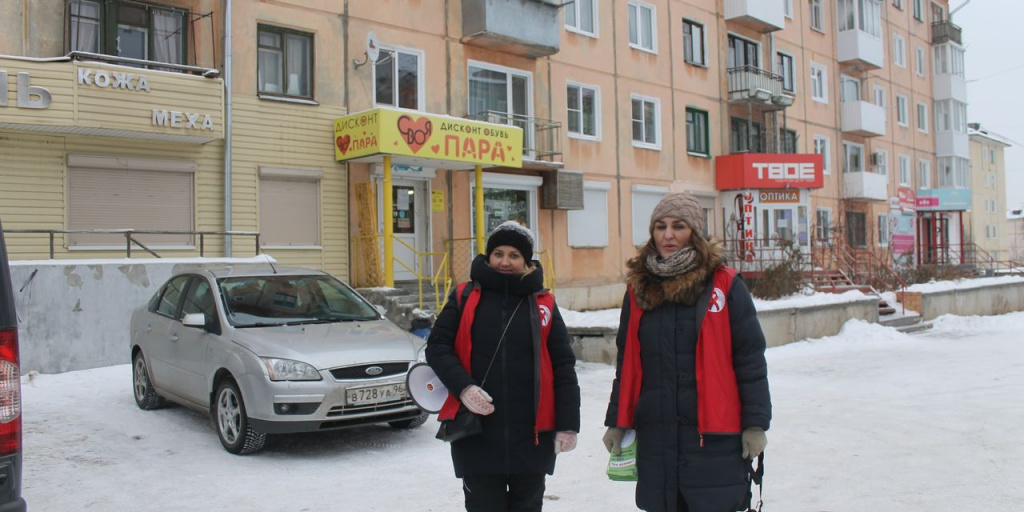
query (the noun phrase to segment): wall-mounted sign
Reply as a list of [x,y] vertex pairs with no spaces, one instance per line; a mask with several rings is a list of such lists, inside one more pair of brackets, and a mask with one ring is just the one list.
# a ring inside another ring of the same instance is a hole
[[745,261],[754,261],[756,255],[755,251],[756,233],[756,224],[755,207],[757,195],[751,191],[747,191],[743,193],[742,207],[743,209],[743,219],[742,236],[744,243],[744,255],[743,257]]
[[440,190],[432,190],[432,212],[445,212],[444,192]]
[[152,122],[153,126],[161,126],[175,128],[206,130],[214,130],[213,118],[207,114],[193,113],[153,109]]
[[918,211],[965,211],[970,209],[970,189],[918,189],[916,201],[916,206]]
[[815,189],[824,187],[823,171],[824,161],[821,154],[774,154],[746,153],[716,157],[716,186],[717,190],[760,189]]
[[150,92],[150,88],[148,78],[143,75],[137,75],[130,73],[123,73],[106,70],[100,70],[79,67],[78,70],[78,85],[96,86],[102,88],[109,88],[117,90],[139,91]]
[[768,191],[759,191],[758,196],[759,202],[764,203],[800,203],[800,194],[799,190],[770,190]]
[[914,212],[916,209],[916,204],[917,200],[915,190],[909,187],[898,187],[897,191],[898,199],[898,207],[905,212]]
[[[35,109],[44,109],[50,106],[52,97],[48,89],[37,86],[32,86],[30,74],[26,72],[19,72],[17,75],[17,98],[16,106],[20,108]],[[8,74],[6,70],[0,70],[0,106],[4,107],[8,106]]]

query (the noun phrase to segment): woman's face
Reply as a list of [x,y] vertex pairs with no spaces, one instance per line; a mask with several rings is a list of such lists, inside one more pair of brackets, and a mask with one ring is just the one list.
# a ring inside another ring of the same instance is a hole
[[683,220],[671,217],[663,217],[655,222],[653,235],[652,235],[658,255],[663,258],[667,258],[675,252],[688,246],[691,242],[692,230]]
[[525,271],[526,263],[524,258],[518,249],[514,247],[506,245],[502,245],[495,248],[491,253],[488,260],[489,266],[502,273],[516,273],[521,274]]

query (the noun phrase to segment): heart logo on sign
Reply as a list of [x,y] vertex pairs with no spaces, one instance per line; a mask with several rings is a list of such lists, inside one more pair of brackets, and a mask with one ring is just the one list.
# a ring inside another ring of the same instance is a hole
[[402,115],[397,122],[397,127],[399,131],[403,136],[405,141],[415,155],[427,142],[432,134],[432,123],[429,118],[424,117],[414,120],[410,115]]
[[432,145],[430,149],[436,154],[439,152],[440,148],[441,147],[437,144],[433,145]]
[[346,135],[342,137],[341,136],[336,138],[336,144],[340,151],[344,155],[347,151],[351,143],[351,139],[350,135]]

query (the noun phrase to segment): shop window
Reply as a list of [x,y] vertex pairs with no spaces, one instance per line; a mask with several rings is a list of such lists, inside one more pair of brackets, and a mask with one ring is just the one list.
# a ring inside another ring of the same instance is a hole
[[584,186],[584,210],[568,210],[568,242],[571,247],[607,247],[609,242],[608,238],[609,228],[608,192],[610,184],[606,182],[585,181]]
[[[484,172],[483,182],[485,233],[489,234],[492,230],[505,221],[514,220],[534,232],[536,242],[535,253],[541,241],[537,237],[537,191],[543,182],[542,178],[530,176],[519,176]],[[470,212],[475,212],[475,184],[470,184]],[[475,233],[475,215],[471,214],[470,219],[471,228],[470,233]]]
[[378,60],[374,66],[375,101],[377,105],[384,105],[416,110],[422,110],[422,96],[419,91],[423,85],[421,78],[423,74],[423,59],[421,53],[412,51],[385,48],[381,48]]
[[261,167],[259,183],[259,227],[262,246],[285,248],[314,248],[320,246],[320,183],[323,173],[320,169],[285,169]]
[[308,98],[313,98],[312,84],[313,80],[313,48],[312,35],[261,25],[258,30],[258,92],[267,94]]
[[[187,19],[188,11],[173,7],[147,4],[126,0],[110,0],[103,2],[96,0],[71,0],[66,3],[66,32],[67,50],[97,53],[149,61],[176,64],[186,64]],[[141,66],[137,63],[124,62],[125,66]],[[146,67],[160,69],[159,65]]]

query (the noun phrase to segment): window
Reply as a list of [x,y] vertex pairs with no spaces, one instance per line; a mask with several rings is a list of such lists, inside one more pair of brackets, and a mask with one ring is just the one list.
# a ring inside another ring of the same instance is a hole
[[217,324],[218,318],[215,301],[210,285],[205,279],[197,278],[193,280],[192,285],[186,295],[182,305],[181,316],[191,314],[202,313],[208,324]]
[[819,135],[815,135],[813,140],[814,148],[813,147],[814,153],[823,155],[824,164],[823,171],[826,175],[830,174],[830,163],[831,159],[830,154],[830,142],[829,138]]
[[839,31],[859,30],[878,38],[881,38],[881,5],[878,0],[838,0],[837,7],[838,7]]
[[910,157],[904,154],[900,154],[898,158],[899,174],[899,179],[900,185],[907,186],[911,186],[910,165]]
[[893,63],[901,68],[906,68],[906,41],[898,34],[893,34]]
[[823,20],[824,20],[822,0],[810,0],[809,5],[809,23],[811,28],[820,32],[824,32],[824,25]]
[[930,161],[923,159],[919,159],[919,175],[918,188],[925,188],[923,189],[931,188],[931,176]]
[[704,25],[690,20],[684,19],[683,24],[684,61],[688,63],[702,66],[706,66],[706,58],[704,32]]
[[633,145],[650,149],[660,149],[660,131],[659,100],[632,94],[631,98],[632,106],[632,135]]
[[877,217],[877,222],[879,239],[878,242],[880,247],[889,247],[889,216],[885,214],[879,214]]
[[813,100],[823,103],[828,103],[827,69],[824,66],[811,62],[811,95]]
[[731,118],[730,129],[730,153],[736,153],[749,152],[758,153],[762,152],[764,146],[761,134],[761,125],[757,123],[748,123],[747,119],[739,118]]
[[565,27],[571,31],[592,36],[597,36],[597,11],[596,6],[597,0],[578,0],[565,6]]
[[[67,47],[69,51],[83,51],[165,63],[186,64],[186,18],[188,11],[176,8],[145,4],[126,0],[112,0],[103,2],[96,0],[70,0],[65,3],[67,7]],[[124,65],[140,67],[131,62]],[[160,66],[148,66],[160,70]]]
[[313,72],[312,35],[266,26],[258,26],[258,92],[268,94],[312,98],[313,94],[312,88]]
[[182,295],[188,282],[192,276],[188,275],[176,277],[169,282],[164,289],[157,307],[156,312],[161,315],[178,320],[178,312]]
[[852,102],[857,102],[861,100],[861,80],[845,75],[841,75],[841,99],[843,103]]
[[534,154],[533,133],[532,125],[529,121],[532,104],[532,75],[526,72],[470,60],[468,67],[469,83],[468,112],[472,118],[484,119],[489,121],[518,126],[523,129],[524,158],[532,159]]
[[728,68],[745,67],[760,68],[759,59],[759,44],[740,37],[729,35],[729,43]]
[[377,105],[385,105],[416,110],[422,110],[422,95],[420,91],[423,73],[422,66],[423,59],[420,53],[411,51],[392,49],[382,47],[374,67],[375,99]]
[[795,92],[795,78],[794,61],[793,56],[778,51],[776,58],[777,72],[782,78],[782,86],[784,91],[792,93]]
[[876,150],[873,157],[876,173],[883,175],[888,175],[888,155],[887,151],[883,150]]
[[[68,158],[68,222],[70,230],[127,229],[158,231],[194,231],[194,214],[195,208],[194,175],[197,165],[194,161],[171,159],[158,159],[70,154]],[[90,234],[68,234],[68,245],[73,248],[104,249],[124,249],[125,239],[121,233],[96,235]],[[191,249],[195,240],[190,234],[153,235],[138,234],[133,237],[148,247]]]
[[967,104],[954,100],[942,100],[935,102],[934,106],[935,112],[935,126],[937,131],[942,132],[947,132],[951,131],[959,133],[966,133]]
[[642,50],[652,52],[656,52],[656,16],[654,6],[638,2],[630,2],[628,6],[629,43],[631,47]]
[[830,238],[832,233],[831,216],[831,209],[825,208],[816,208],[816,216],[815,235],[817,240],[826,240]]
[[922,0],[912,0],[913,4],[913,17],[918,21],[923,21],[923,13]]
[[596,87],[569,82],[567,86],[567,106],[568,130],[570,137],[589,138],[596,140],[600,138],[599,127],[599,91]]
[[928,131],[928,116],[927,105],[924,103],[918,102],[916,106],[917,106],[917,128],[919,131],[927,133]]
[[950,101],[935,101],[934,105],[935,127],[936,132],[946,132],[951,131],[952,126],[951,124]]
[[[996,150],[991,148],[990,153],[990,163],[992,164],[996,164],[997,162]],[[966,105],[963,106],[966,107]]]
[[882,108],[883,114],[887,117],[886,102],[885,87],[876,84],[873,88],[873,103],[878,106]]
[[938,188],[969,188],[969,169],[970,163],[968,159],[957,157],[943,157],[938,159],[937,164],[937,184]]
[[794,18],[793,17],[793,0],[784,0],[784,16],[790,19]]
[[906,96],[898,94],[896,96],[897,122],[898,124],[905,127],[909,126],[908,113],[908,101]]
[[686,108],[686,126],[687,148],[688,152],[704,156],[710,156],[708,120],[708,112],[692,108]]
[[259,228],[261,235],[261,245],[282,248],[297,247],[308,248],[320,247],[320,181],[324,173],[319,169],[291,169],[260,167],[258,203]]
[[658,187],[643,185],[634,185],[632,188],[632,235],[633,245],[638,246],[645,244],[649,238],[649,225],[650,219],[658,202],[668,193],[668,189],[663,187]]
[[584,181],[584,210],[569,210],[568,215],[568,242],[571,247],[607,247],[609,243],[609,222],[608,191],[611,187],[609,182]]
[[926,75],[926,57],[925,50],[919,46],[915,46],[915,70],[918,76],[922,76],[922,77]]
[[[543,183],[543,178],[535,176],[521,176],[484,172],[483,174],[485,221],[485,232],[489,233],[503,222],[514,219],[531,230],[539,244],[540,240],[537,236],[538,189]],[[475,181],[470,179],[469,202],[471,211],[475,211]],[[470,232],[475,234],[475,215],[470,215]],[[536,246],[535,251],[540,249]]]
[[794,130],[782,129],[780,133],[781,143],[781,153],[785,153],[794,154],[798,152],[797,144],[798,140],[798,135]]
[[866,214],[862,212],[846,211],[846,235],[847,243],[852,247],[859,248],[863,248],[867,246],[866,226]]
[[864,149],[864,145],[844,141],[844,163],[843,172],[845,173],[864,172],[864,160],[863,162]]
[[964,49],[954,44],[944,44],[933,47],[933,67],[935,75],[952,74],[962,79],[965,78],[964,69]]
[[892,0],[892,5],[898,9],[903,10],[904,7],[903,0]]

